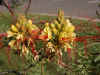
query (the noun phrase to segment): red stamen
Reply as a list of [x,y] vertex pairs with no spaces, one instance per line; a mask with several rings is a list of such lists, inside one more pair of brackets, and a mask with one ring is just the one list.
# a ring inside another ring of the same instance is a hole
[[71,48],[67,48],[67,51],[69,59],[71,59]]
[[46,40],[48,37],[48,35],[43,35],[45,36],[39,36],[38,38],[42,40]]
[[84,43],[84,46],[85,56],[87,56],[87,41],[86,40],[82,43]]
[[11,58],[9,54],[10,54],[10,46],[8,46],[7,49],[6,54],[8,58],[8,63],[11,64],[10,59]]

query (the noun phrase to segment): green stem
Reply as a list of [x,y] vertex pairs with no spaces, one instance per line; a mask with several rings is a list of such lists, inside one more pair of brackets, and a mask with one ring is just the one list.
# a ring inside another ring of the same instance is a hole
[[41,66],[41,75],[45,75],[44,72],[44,65],[42,61]]

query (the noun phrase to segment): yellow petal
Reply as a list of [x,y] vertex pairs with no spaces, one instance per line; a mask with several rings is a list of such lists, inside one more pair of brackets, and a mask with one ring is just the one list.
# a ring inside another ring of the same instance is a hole
[[17,34],[16,39],[20,39],[23,40],[24,37],[23,34]]
[[69,37],[68,36],[66,32],[61,32],[59,35],[59,37],[60,39],[65,37]]
[[75,28],[74,26],[69,26],[68,28],[68,32],[74,32]]
[[53,44],[50,42],[48,42],[47,47],[53,47]]
[[11,47],[13,47],[15,42],[16,42],[16,40],[12,40],[7,44]]
[[59,17],[64,16],[64,12],[60,9],[58,11],[58,15]]
[[46,24],[45,22],[45,26],[49,26],[49,25],[48,21]]
[[65,43],[65,44],[67,48],[73,48],[69,45],[71,44]]
[[24,32],[26,32],[26,28],[23,24],[21,27],[21,30]]
[[61,24],[59,24],[57,20],[54,20],[54,24],[56,24],[58,29],[61,29]]
[[30,53],[29,52],[28,48],[24,45],[22,47],[22,53],[26,54]]
[[74,32],[75,28],[73,25],[67,25],[67,24],[63,27],[63,31],[68,32]]
[[69,19],[67,19],[66,22],[68,25],[72,25]]
[[28,20],[28,24],[32,25],[32,20]]
[[55,28],[55,24],[51,23],[50,26],[53,28]]
[[52,29],[55,35],[57,35],[58,31],[56,28],[54,28]]
[[44,32],[47,33],[52,30],[50,28],[49,25],[48,27],[47,25],[44,29]]
[[11,37],[15,35],[16,33],[9,31],[7,31],[7,37]]
[[31,27],[32,29],[32,21],[30,20],[29,19],[26,25],[26,27],[30,29]]
[[27,21],[28,20],[24,17],[26,16],[20,15],[18,18],[18,22],[20,25],[24,25]]
[[50,28],[48,27],[50,26],[48,26],[44,28],[44,33],[47,34],[49,39],[53,38],[52,37],[52,32]]
[[17,32],[18,32],[18,30],[15,25],[12,25],[11,28],[12,31]]
[[40,29],[35,25],[35,24],[32,24],[32,30]]
[[64,51],[67,52],[67,48],[73,48],[69,45],[71,44],[65,43],[64,46]]
[[19,29],[21,27],[19,23],[16,23],[16,27]]
[[48,38],[51,39],[52,39],[52,33],[50,31],[48,34]]

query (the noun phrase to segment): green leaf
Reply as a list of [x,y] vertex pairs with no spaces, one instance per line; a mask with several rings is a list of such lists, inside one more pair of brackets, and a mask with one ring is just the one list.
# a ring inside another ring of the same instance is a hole
[[96,57],[95,62],[96,62],[100,61],[100,55]]

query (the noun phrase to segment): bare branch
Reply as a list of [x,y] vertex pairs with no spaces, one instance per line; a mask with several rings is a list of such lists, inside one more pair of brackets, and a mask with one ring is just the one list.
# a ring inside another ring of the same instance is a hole
[[28,6],[26,8],[25,13],[26,17],[30,8],[31,4],[32,1],[30,0],[28,0]]
[[7,3],[3,0],[2,0],[2,4],[6,7],[11,14],[13,17],[14,15],[14,13],[9,4]]

